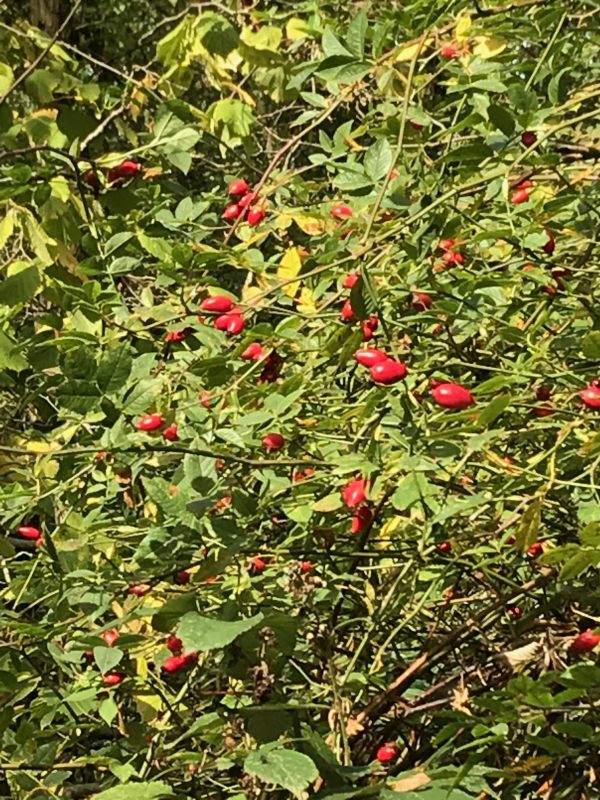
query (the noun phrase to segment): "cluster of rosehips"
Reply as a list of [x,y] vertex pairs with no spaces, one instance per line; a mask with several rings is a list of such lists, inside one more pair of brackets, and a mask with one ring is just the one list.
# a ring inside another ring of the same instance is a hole
[[356,351],[354,355],[355,360],[361,365],[369,368],[371,377],[374,382],[384,385],[390,385],[404,379],[408,373],[406,365],[390,357],[380,349],[374,348],[366,348]]
[[434,270],[437,271],[448,269],[455,265],[462,265],[464,262],[464,254],[460,252],[459,247],[462,240],[456,239],[444,239],[439,242],[438,248],[443,251],[442,262],[435,265]]
[[245,321],[242,315],[243,309],[239,306],[235,305],[232,299],[228,296],[219,294],[206,297],[200,304],[200,309],[208,313],[215,314],[214,321],[214,327],[218,329],[226,332],[231,336],[237,335],[243,331],[245,326]]
[[532,181],[528,179],[524,179],[519,182],[516,187],[515,190],[510,197],[510,202],[515,205],[517,205],[528,201],[530,192],[534,185]]
[[223,220],[232,222],[240,217],[245,217],[246,222],[253,227],[257,225],[265,218],[265,211],[263,206],[256,206],[260,199],[257,192],[251,190],[245,179],[237,179],[230,183],[228,190],[229,195],[236,200],[227,206],[222,215]]
[[160,431],[162,436],[169,441],[178,441],[179,437],[178,432],[177,425],[173,424],[166,426],[166,421],[160,414],[154,413],[143,415],[136,425],[137,429],[144,432],[152,433]]
[[[379,321],[377,315],[371,315],[360,323],[364,342],[372,339],[374,334],[378,327]],[[341,320],[345,322],[352,322],[357,319],[349,297],[344,303],[341,310],[340,315]],[[357,272],[351,272],[345,278],[343,284],[343,288],[351,289],[358,281],[361,275]]]
[[44,543],[44,538],[41,532],[36,526],[24,525],[17,528],[18,535],[35,543],[35,547],[39,549]]
[[[126,159],[118,166],[103,171],[107,183],[113,185],[130,179],[142,174],[144,170],[141,164],[130,159]],[[87,184],[96,191],[100,190],[102,183],[97,173],[94,169],[90,169],[84,174],[84,179]]]
[[353,516],[351,522],[351,533],[355,535],[364,531],[371,523],[373,519],[373,515],[367,500],[368,481],[361,477],[349,481],[342,490],[342,499],[347,508],[353,511]]

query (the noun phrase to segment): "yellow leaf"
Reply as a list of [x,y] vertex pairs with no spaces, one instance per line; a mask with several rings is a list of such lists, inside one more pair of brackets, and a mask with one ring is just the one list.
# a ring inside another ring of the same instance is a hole
[[320,235],[329,230],[333,231],[334,227],[334,220],[330,221],[322,218],[305,214],[297,214],[291,211],[279,216],[278,221],[278,227],[280,218],[283,224],[280,227],[289,227],[290,222],[294,221],[302,231],[309,235]]
[[471,18],[469,14],[464,14],[459,17],[456,23],[455,30],[455,39],[460,42],[466,41],[469,37],[469,32],[471,28]]
[[482,35],[475,37],[475,44],[472,50],[473,54],[483,59],[493,58],[502,52],[508,44],[502,39],[491,36]]
[[304,287],[301,290],[298,300],[297,310],[301,313],[309,315],[315,314],[317,310],[314,295],[311,289]]
[[387,520],[382,526],[379,533],[378,539],[381,541],[385,540],[389,540],[393,535],[400,527],[403,521],[403,518],[399,516],[394,516]]
[[0,222],[0,248],[3,248],[13,234],[15,217],[13,210],[9,209],[6,214]]
[[295,41],[299,39],[306,38],[309,34],[310,28],[305,21],[297,17],[291,17],[286,24],[286,38],[292,41]]
[[[162,700],[157,694],[145,693],[140,692],[135,695],[135,701],[138,712],[145,723],[152,723],[163,710],[164,706]],[[144,663],[147,663],[145,659],[136,659],[136,662],[144,661]]]
[[417,772],[415,774],[391,783],[390,786],[395,792],[400,793],[411,792],[427,784],[431,781],[431,778],[423,772]]
[[412,62],[421,49],[421,55],[431,43],[433,39],[429,38],[424,41],[422,45],[420,41],[406,46],[397,52],[394,57],[394,62]]
[[[285,281],[296,277],[300,272],[302,265],[300,254],[297,247],[289,247],[284,254],[277,271],[277,276],[280,280]],[[299,282],[287,283],[282,287],[284,292],[291,297],[294,297],[299,287]]]

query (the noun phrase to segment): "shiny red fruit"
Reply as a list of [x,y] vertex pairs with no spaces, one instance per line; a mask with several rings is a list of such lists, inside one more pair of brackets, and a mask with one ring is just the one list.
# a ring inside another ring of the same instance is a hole
[[141,164],[129,159],[125,159],[121,164],[116,167],[109,169],[107,176],[108,183],[111,183],[120,179],[125,180],[134,177],[143,171]]
[[443,259],[444,263],[449,265],[454,264],[464,264],[464,254],[450,250],[449,251],[444,252]]
[[191,577],[190,573],[186,570],[179,570],[175,575],[174,580],[177,585],[186,585],[190,583]]
[[225,329],[228,334],[232,336],[240,333],[244,329],[245,325],[244,319],[241,315],[237,314],[231,314],[226,316],[228,317]]
[[367,320],[362,321],[361,326],[364,341],[370,341],[373,337],[374,333],[377,329],[379,324],[379,320],[375,315],[371,315]]
[[205,409],[210,409],[212,404],[212,395],[210,391],[202,391],[199,396],[200,403]]
[[397,756],[398,751],[395,745],[391,743],[387,743],[379,747],[376,753],[376,758],[379,762],[383,764],[387,764],[394,760]]
[[240,357],[245,360],[253,360],[257,361],[261,359],[265,356],[265,352],[262,346],[257,342],[253,342],[241,353]]
[[355,316],[350,300],[346,300],[340,312],[340,316],[343,321],[350,321],[354,320]]
[[366,491],[368,487],[368,481],[362,478],[358,478],[348,482],[342,491],[342,498],[346,506],[351,509],[360,505],[366,501]]
[[510,200],[511,204],[520,204],[526,202],[529,198],[528,189],[524,188],[519,188],[511,195]]
[[104,684],[111,687],[116,686],[122,683],[126,676],[123,673],[115,671],[109,671],[103,675],[102,679]]
[[260,208],[252,208],[247,212],[246,220],[250,226],[255,226],[259,224],[265,217],[265,213],[264,209]]
[[555,410],[553,406],[549,403],[547,404],[541,405],[534,408],[532,412],[535,417],[540,418],[546,417],[552,415]]
[[17,530],[17,532],[21,537],[32,540],[36,541],[40,539],[42,535],[40,531],[37,527],[31,526],[20,526]]
[[522,609],[518,606],[509,606],[507,609],[507,613],[512,617],[516,619],[520,618],[522,614]]
[[186,332],[182,330],[178,331],[168,331],[165,335],[165,342],[179,342],[183,341],[186,337]]
[[238,205],[242,208],[246,208],[251,205],[252,205],[258,201],[259,197],[257,192],[250,192],[245,194],[238,202]]
[[536,398],[541,401],[548,401],[551,396],[551,389],[546,386],[539,386],[536,391]]
[[234,305],[232,299],[224,295],[213,295],[206,298],[201,302],[200,307],[204,311],[222,314],[230,312]]
[[441,407],[452,409],[465,409],[475,402],[473,397],[470,391],[456,383],[440,383],[433,388],[431,393],[434,401]]
[[358,281],[360,278],[360,272],[350,272],[345,278],[342,285],[345,288],[351,289]]
[[419,312],[428,310],[432,306],[433,302],[432,298],[428,293],[422,292],[414,292],[412,296],[412,306],[414,310]]
[[243,195],[248,192],[249,186],[244,179],[238,179],[233,181],[229,184],[228,193],[233,196]]
[[151,586],[146,584],[139,584],[135,585],[129,586],[128,593],[140,597],[145,595],[151,591]]
[[444,58],[455,58],[458,56],[459,52],[457,45],[453,43],[449,43],[442,46],[440,50],[440,55]]
[[537,557],[543,553],[544,547],[543,542],[537,541],[530,546],[527,551],[527,555],[533,558]]
[[183,655],[174,655],[167,658],[162,664],[162,670],[170,674],[174,674],[188,667],[194,663],[197,657],[196,653],[190,653]]
[[526,147],[530,147],[537,142],[537,138],[536,134],[532,131],[524,131],[521,135],[521,141]]
[[113,629],[105,630],[101,635],[101,637],[105,643],[108,647],[112,647],[117,640],[118,640],[120,636],[119,632]]
[[547,255],[552,255],[555,249],[555,240],[552,233],[547,229],[544,230],[548,238],[546,242],[542,248]]
[[84,180],[86,184],[96,190],[99,190],[101,187],[101,182],[97,174],[93,169],[89,169],[84,175]]
[[282,448],[285,444],[285,439],[281,434],[277,433],[269,433],[262,438],[262,443],[264,448],[268,450],[276,450]]
[[222,215],[222,219],[229,221],[237,219],[241,215],[242,210],[238,204],[229,204],[225,209]]
[[309,572],[312,570],[313,566],[312,562],[308,561],[305,561],[300,563],[300,572],[304,574]]
[[256,574],[262,573],[267,567],[267,562],[259,556],[254,556],[249,561],[249,567],[250,571]]
[[404,379],[408,373],[406,365],[391,359],[387,360],[376,364],[370,368],[371,379],[375,382],[384,385],[390,385]]
[[439,248],[444,251],[452,249],[458,242],[458,239],[442,239],[439,244]]
[[361,506],[355,512],[351,522],[351,533],[355,535],[364,531],[371,523],[373,516],[371,509],[367,506]]
[[162,432],[162,436],[169,441],[179,441],[178,429],[176,424],[171,424]]
[[384,352],[376,348],[367,348],[356,351],[354,357],[357,362],[363,366],[370,367],[388,360],[390,358]]
[[344,204],[340,204],[332,207],[330,214],[336,219],[341,220],[345,218],[351,217],[353,213],[351,208]]
[[146,414],[137,422],[136,426],[139,431],[150,432],[160,429],[164,424],[165,420],[160,414]]
[[446,540],[438,544],[437,547],[440,552],[446,554],[451,552],[452,550],[452,545],[450,541]]
[[580,396],[584,404],[589,408],[596,409],[600,409],[600,387],[593,385],[591,385],[581,391]]
[[576,654],[584,653],[592,651],[600,642],[600,635],[596,634],[592,629],[587,629],[579,634],[572,642],[569,648],[569,651]]
[[166,648],[175,655],[179,655],[183,647],[182,641],[178,636],[171,635],[167,640],[165,644]]

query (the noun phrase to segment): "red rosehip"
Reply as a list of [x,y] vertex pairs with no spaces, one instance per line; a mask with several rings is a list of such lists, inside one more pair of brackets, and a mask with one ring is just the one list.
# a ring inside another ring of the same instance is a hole
[[111,183],[117,180],[123,180],[135,177],[143,171],[141,164],[130,159],[126,159],[121,164],[116,167],[109,169],[107,176],[108,183]]
[[473,397],[470,391],[458,384],[454,383],[440,383],[433,388],[431,393],[434,401],[441,407],[452,409],[465,409],[475,402]]
[[396,746],[392,743],[388,743],[379,747],[376,752],[376,759],[382,764],[387,764],[394,760],[397,756],[397,750]]
[[596,409],[600,409],[600,387],[592,384],[581,391],[580,396],[584,404],[589,408]]
[[162,432],[162,436],[169,441],[179,441],[178,429],[176,424],[171,424]]
[[192,665],[197,659],[197,653],[189,653],[184,655],[174,655],[167,658],[162,664],[162,670],[170,674],[174,674]]
[[342,497],[346,506],[351,509],[363,504],[366,500],[366,491],[369,484],[364,478],[357,478],[348,482],[342,491]]
[[245,360],[252,360],[259,361],[265,356],[265,352],[262,346],[257,342],[253,342],[241,353],[240,357]]
[[432,306],[433,302],[432,298],[428,293],[422,292],[414,292],[412,296],[412,306],[414,310],[419,312],[428,310]]
[[516,619],[520,618],[522,614],[522,609],[518,606],[509,606],[507,609],[507,613],[512,617]]
[[187,334],[183,329],[178,331],[168,331],[165,335],[165,342],[180,342],[185,339]]
[[257,193],[253,191],[245,194],[238,202],[238,205],[242,208],[246,208],[251,205],[252,205],[258,201],[259,197]]
[[371,523],[373,516],[371,509],[367,506],[360,506],[355,512],[351,522],[351,533],[354,535],[358,534],[364,531]]
[[439,242],[439,248],[444,251],[452,249],[459,241],[458,239],[444,239]]
[[101,182],[99,178],[94,169],[90,169],[85,172],[84,176],[84,180],[86,184],[95,190],[99,190],[101,187]]
[[260,208],[252,208],[247,212],[246,220],[250,226],[255,226],[259,224],[265,217],[265,213],[264,209]]
[[541,401],[548,401],[551,396],[551,389],[546,386],[539,386],[536,391],[536,398]]
[[113,629],[105,630],[101,635],[101,637],[105,643],[108,647],[112,647],[117,640],[119,639],[120,635],[118,631]]
[[212,395],[210,391],[202,391],[199,396],[200,403],[205,409],[210,409],[212,404]]
[[309,572],[312,570],[313,566],[312,562],[308,561],[305,561],[300,563],[300,572],[304,574]]
[[579,634],[570,644],[569,651],[575,654],[585,653],[594,650],[600,641],[600,635],[596,634],[592,629],[587,629]]
[[166,648],[175,655],[180,655],[182,650],[183,646],[182,640],[177,636],[171,635],[167,640],[165,644]]
[[358,281],[360,278],[360,272],[350,272],[345,278],[342,285],[345,288],[351,289]]
[[530,546],[527,551],[527,555],[534,558],[542,554],[544,550],[544,545],[542,541],[537,541]]
[[151,586],[146,584],[137,584],[129,587],[128,589],[128,593],[139,597],[146,595],[147,593],[151,591]]
[[122,672],[114,671],[109,671],[102,676],[103,683],[107,686],[111,687],[116,686],[123,682],[126,676]]
[[230,182],[228,189],[228,193],[232,196],[244,195],[248,191],[249,187],[248,183],[243,179],[238,179]]
[[228,334],[232,336],[240,333],[244,329],[245,325],[244,319],[241,315],[237,314],[229,314],[227,322],[225,329]]
[[222,215],[222,219],[229,221],[234,220],[241,215],[242,210],[238,204],[229,204],[225,209]]
[[256,556],[249,559],[248,565],[249,571],[255,574],[259,574],[263,572],[267,567],[267,563],[264,559],[259,556]]
[[351,208],[344,204],[339,204],[332,207],[330,214],[336,219],[341,220],[345,218],[351,217],[353,213]]
[[40,531],[37,527],[31,526],[21,526],[17,528],[17,532],[21,537],[35,541],[40,540],[42,535]]
[[464,264],[464,256],[462,253],[449,250],[445,252],[444,251],[443,260],[447,265],[456,264]]
[[350,321],[354,320],[355,316],[351,303],[349,299],[345,301],[340,313],[340,316],[343,321]]
[[511,195],[510,200],[511,204],[520,204],[526,202],[529,198],[528,189],[524,188],[519,188]]
[[548,237],[546,242],[542,248],[547,255],[552,255],[555,249],[555,240],[552,233],[547,229],[544,231]]
[[375,331],[377,330],[379,321],[376,315],[371,315],[368,319],[361,322],[361,327],[364,341],[370,341],[373,337]]
[[438,544],[437,547],[439,551],[440,552],[444,554],[450,553],[452,550],[452,545],[450,541],[446,540]]
[[150,432],[160,429],[164,425],[165,419],[160,415],[155,413],[145,415],[137,422],[136,426],[139,431]]
[[459,51],[458,46],[454,43],[446,43],[441,47],[440,51],[440,55],[444,58],[449,58],[447,59],[455,58],[459,55]]
[[232,299],[224,295],[213,295],[206,298],[201,302],[200,307],[204,311],[222,314],[230,312],[234,305]]
[[190,582],[191,578],[190,573],[186,570],[180,570],[175,574],[174,578],[174,582],[178,585],[186,585]]
[[548,403],[543,405],[537,406],[533,408],[532,412],[535,417],[540,418],[549,416],[553,414],[555,410],[551,404]]
[[363,366],[370,367],[388,360],[389,357],[382,351],[376,348],[367,348],[356,351],[353,356],[357,362]]
[[391,359],[387,360],[376,364],[370,368],[370,374],[373,381],[383,385],[390,385],[404,379],[408,373],[406,365]]
[[285,439],[281,434],[277,433],[269,433],[262,438],[262,444],[265,449],[270,450],[277,450],[282,448],[285,444]]
[[522,131],[521,137],[521,141],[526,147],[530,147],[537,142],[537,138],[536,134],[532,131]]

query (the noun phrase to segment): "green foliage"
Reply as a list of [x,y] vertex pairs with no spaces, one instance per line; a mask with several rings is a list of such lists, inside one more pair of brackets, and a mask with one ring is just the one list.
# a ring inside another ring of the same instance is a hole
[[[383,4],[116,2],[82,4],[56,39],[24,19],[25,5],[7,0],[0,17],[0,275],[0,797],[27,798],[322,798],[558,800],[592,797],[598,772],[600,670],[594,654],[568,651],[574,636],[600,621],[599,413],[583,403],[580,392],[600,378],[600,318],[598,314],[598,85],[596,4],[590,1],[426,2]],[[353,353],[372,345],[408,366],[407,379],[388,385],[374,381]],[[244,178],[265,218],[223,219],[230,181]],[[435,405],[431,382],[456,382],[472,391],[473,404],[455,411]],[[225,295],[245,322],[242,330],[225,330],[202,302],[211,295]],[[368,483],[357,513],[342,489],[360,476]],[[391,763],[376,761],[377,748],[388,741],[397,748]],[[145,415],[159,415],[156,431],[138,424]],[[268,433],[285,437],[280,449],[265,446]],[[347,300],[355,318],[339,319]]]

